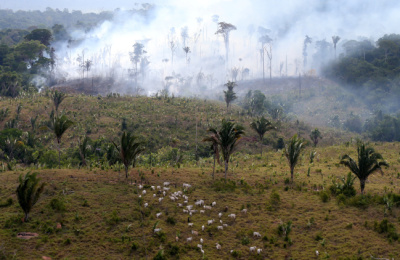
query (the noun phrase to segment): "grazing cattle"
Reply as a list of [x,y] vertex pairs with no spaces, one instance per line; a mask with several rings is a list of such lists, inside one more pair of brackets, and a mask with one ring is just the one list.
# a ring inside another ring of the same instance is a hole
[[162,212],[158,213],[157,212],[156,216],[158,219],[160,215],[161,217],[162,213],[160,213]]
[[212,207],[216,206],[216,202],[214,202],[216,201],[212,202]]
[[193,223],[188,223],[189,228],[190,227],[193,227]]
[[154,228],[154,233],[157,233],[161,231],[161,228],[156,228],[155,230]]
[[235,220],[236,216],[235,214],[230,214],[227,216]]
[[201,211],[199,212],[204,214],[205,212],[205,210],[199,210]]
[[223,230],[223,226],[217,226],[218,231],[219,230]]
[[256,246],[252,246],[254,247],[250,247],[250,252],[255,252],[256,248]]
[[219,213],[218,216],[220,219],[222,217],[222,213]]
[[192,241],[192,237],[188,237],[186,240],[187,242],[191,242]]
[[253,236],[256,237],[261,237],[261,234],[258,232],[253,232]]
[[247,214],[247,209],[243,209],[241,212],[245,214]]
[[216,244],[216,249],[219,250],[221,249],[221,245],[217,243]]
[[260,248],[258,249],[257,250],[257,254],[260,254],[262,251],[262,249]]
[[202,231],[204,231],[205,227],[206,226],[202,225]]
[[207,223],[209,225],[213,224],[214,220],[208,220]]

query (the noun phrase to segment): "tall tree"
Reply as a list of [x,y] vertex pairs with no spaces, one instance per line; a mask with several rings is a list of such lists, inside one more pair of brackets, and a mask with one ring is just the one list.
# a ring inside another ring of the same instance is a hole
[[183,47],[183,51],[185,52],[186,64],[190,63],[188,61],[188,54],[190,51],[190,47],[186,46],[187,47]]
[[54,117],[53,128],[54,129],[52,129],[56,137],[57,143],[58,143],[59,157],[59,169],[60,167],[61,147],[61,139],[66,130],[68,130],[73,124],[74,126],[74,122],[68,119],[66,115],[58,116],[57,115]]
[[250,125],[253,130],[256,131],[259,137],[260,143],[261,155],[262,157],[262,144],[264,136],[266,132],[275,128],[270,121],[263,116],[261,118],[252,122],[251,123]]
[[133,75],[135,78],[135,87],[137,91],[138,89],[138,83],[137,83],[139,71],[138,70],[138,65],[141,61],[143,57],[143,56],[146,52],[144,49],[144,45],[140,43],[137,42],[133,45],[134,51],[129,53],[131,62],[135,64],[135,67]]
[[310,138],[313,142],[315,147],[316,147],[319,141],[319,139],[322,139],[322,137],[321,133],[318,128],[315,128],[310,134]]
[[311,44],[312,42],[312,38],[307,35],[306,34],[303,44],[303,66],[305,71],[307,65],[307,61],[308,53],[307,50],[308,44]]
[[229,107],[231,103],[232,102],[237,99],[236,93],[233,90],[233,89],[237,84],[234,82],[229,81],[224,85],[229,89],[226,91],[224,91],[225,99],[225,101],[227,105],[227,113],[229,108]]
[[332,36],[332,41],[334,46],[335,58],[335,60],[337,56],[336,55],[336,48],[337,44],[341,38],[338,36]]
[[136,161],[138,156],[145,150],[144,145],[144,143],[138,140],[139,138],[135,136],[128,132],[128,134],[124,131],[121,137],[120,143],[118,146],[114,141],[113,143],[118,152],[119,159],[121,160],[124,165],[125,169],[126,179],[128,179],[128,170],[130,166],[135,167]]
[[364,194],[365,185],[366,181],[371,174],[377,171],[383,173],[381,167],[384,166],[389,166],[389,164],[383,160],[382,154],[376,152],[372,147],[366,147],[364,143],[360,142],[357,147],[358,158],[357,162],[353,159],[347,154],[342,157],[340,163],[348,167],[358,178],[360,182],[361,194]]
[[237,29],[236,26],[233,25],[229,23],[223,22],[219,22],[218,25],[219,25],[218,29],[215,34],[219,34],[223,36],[225,45],[226,55],[226,64],[228,64],[229,52],[229,42],[230,32]]
[[34,29],[33,31],[24,37],[26,39],[24,40],[30,41],[34,40],[41,41],[39,42],[47,47],[49,46],[52,39],[52,32],[46,29]]
[[37,202],[42,192],[44,191],[45,183],[39,183],[41,178],[36,178],[37,173],[30,174],[29,171],[23,179],[22,174],[19,177],[19,185],[16,191],[19,204],[23,210],[25,214],[24,220],[26,223],[29,219],[29,214],[32,208]]
[[285,146],[284,152],[285,156],[287,159],[289,164],[291,176],[291,181],[293,184],[294,178],[294,170],[298,162],[301,153],[304,148],[303,145],[303,139],[299,138],[296,133],[296,135],[291,138]]
[[[265,85],[265,53],[267,50],[267,45],[271,44],[273,40],[271,39],[269,35],[265,34],[270,32],[270,30],[262,27],[259,27],[258,30],[262,35],[259,39],[260,44],[261,42],[261,47],[260,51],[263,67],[263,82]],[[271,57],[272,59],[272,56]]]
[[245,133],[244,128],[240,125],[224,120],[222,122],[221,128],[218,130],[214,128],[211,128],[207,131],[211,134],[214,135],[217,140],[218,145],[224,161],[225,167],[225,179],[227,179],[227,175],[230,156],[234,152],[237,147],[239,141]]

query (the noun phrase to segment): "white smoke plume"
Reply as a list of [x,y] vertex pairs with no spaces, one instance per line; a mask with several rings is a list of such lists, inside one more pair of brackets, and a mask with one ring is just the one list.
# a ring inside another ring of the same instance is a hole
[[[172,0],[155,3],[148,11],[146,17],[123,10],[115,12],[113,21],[106,21],[89,32],[78,31],[70,32],[75,41],[68,43],[55,43],[56,55],[58,59],[58,70],[67,79],[81,78],[84,73],[84,77],[113,77],[121,92],[131,93],[135,91],[135,77],[131,75],[136,65],[131,62],[129,53],[133,51],[133,45],[137,42],[142,43],[146,52],[144,55],[149,63],[147,67],[138,65],[142,72],[138,76],[138,82],[143,94],[149,95],[166,88],[176,95],[189,95],[207,93],[230,80],[235,80],[231,74],[233,67],[239,71],[236,80],[258,78],[262,77],[262,64],[260,52],[261,45],[259,27],[264,28],[272,40],[271,46],[272,54],[271,75],[275,77],[283,75],[292,76],[312,70],[319,71],[319,66],[334,58],[333,52],[332,35],[340,36],[337,52],[339,56],[343,51],[341,47],[347,40],[365,38],[373,42],[385,34],[399,33],[398,18],[400,11],[400,2],[395,0],[366,1],[362,0],[333,0],[329,1],[313,0],[302,1],[292,0],[279,1],[267,0],[207,0],[197,1]],[[230,32],[229,61],[225,61],[225,48],[223,37],[215,34],[218,28],[217,22],[227,22],[238,28]],[[325,40],[330,44],[326,56],[318,56],[315,41]],[[312,43],[307,47],[308,63],[304,68],[303,43],[306,35],[312,38]],[[84,72],[79,67],[78,57],[92,62],[89,72]],[[269,75],[269,60],[265,54],[265,75]],[[188,55],[182,49],[187,46],[191,49]],[[187,37],[182,37],[182,32],[187,32]]]

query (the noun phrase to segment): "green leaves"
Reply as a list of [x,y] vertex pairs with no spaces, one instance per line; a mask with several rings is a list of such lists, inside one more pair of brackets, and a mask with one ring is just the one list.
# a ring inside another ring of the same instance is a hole
[[359,178],[361,187],[361,193],[364,194],[365,181],[367,180],[368,176],[378,170],[382,172],[381,166],[389,166],[383,159],[382,154],[378,153],[371,147],[366,147],[364,143],[360,142],[357,147],[358,159],[357,163],[353,158],[346,154],[342,157],[340,163],[346,166]]
[[291,178],[293,184],[293,172],[295,167],[298,162],[299,157],[301,152],[304,148],[304,140],[300,138],[299,139],[296,133],[289,141],[285,146],[284,153],[288,161],[290,167],[291,173]]
[[125,166],[126,178],[128,178],[128,169],[131,164],[134,168],[135,166],[136,160],[139,155],[145,150],[144,146],[144,142],[138,141],[139,138],[135,136],[130,133],[123,132],[121,139],[120,145],[117,145],[114,141],[113,143],[115,147],[118,151],[119,158]]
[[20,174],[19,179],[19,185],[16,191],[19,203],[25,214],[24,220],[28,222],[28,215],[32,208],[38,200],[42,192],[44,191],[45,183],[39,184],[40,180],[39,178],[36,178],[37,173],[30,174],[28,171],[24,178]]

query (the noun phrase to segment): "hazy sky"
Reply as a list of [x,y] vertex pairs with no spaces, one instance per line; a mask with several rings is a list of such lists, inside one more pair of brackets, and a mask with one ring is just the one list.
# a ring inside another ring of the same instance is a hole
[[113,10],[117,8],[131,9],[135,7],[135,3],[160,3],[163,1],[157,0],[132,0],[115,0],[111,1],[91,0],[34,0],[36,1],[28,0],[2,0],[0,3],[0,9],[27,10],[43,10],[47,7],[56,8],[62,10],[67,7],[70,11],[73,10],[92,11]]

